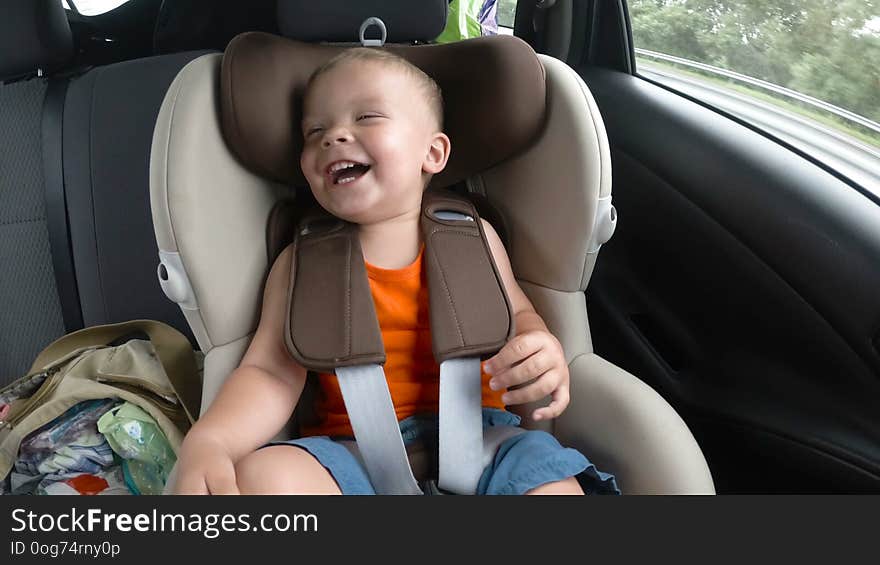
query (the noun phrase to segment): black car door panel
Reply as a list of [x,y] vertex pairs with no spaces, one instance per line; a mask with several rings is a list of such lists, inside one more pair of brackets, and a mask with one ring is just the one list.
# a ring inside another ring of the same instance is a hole
[[644,79],[621,72],[586,67],[580,70],[602,110],[612,149],[614,202],[620,217],[614,238],[603,248],[587,295],[596,350],[653,385],[683,414],[705,451],[720,492],[851,492],[880,490],[880,358],[878,347],[880,309],[880,208],[874,198],[785,146],[725,116]]

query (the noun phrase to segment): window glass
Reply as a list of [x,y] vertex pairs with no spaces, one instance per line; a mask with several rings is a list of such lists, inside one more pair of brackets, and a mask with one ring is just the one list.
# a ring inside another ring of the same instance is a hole
[[499,33],[508,33],[512,34],[512,30],[514,26],[514,22],[516,6],[516,0],[498,0],[497,13],[497,20],[499,28]]
[[70,10],[71,8],[70,4],[72,3],[80,14],[86,16],[92,16],[99,15],[112,10],[127,2],[129,0],[73,0],[69,3],[68,0],[62,0],[64,8]]
[[880,195],[880,0],[628,0],[638,73],[715,106],[757,126],[827,163]]

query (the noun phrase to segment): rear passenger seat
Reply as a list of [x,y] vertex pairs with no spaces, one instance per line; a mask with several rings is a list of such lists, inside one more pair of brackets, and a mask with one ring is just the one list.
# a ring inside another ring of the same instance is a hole
[[[83,327],[140,318],[160,319],[193,338],[178,307],[164,297],[155,275],[158,255],[152,224],[149,200],[149,155],[154,123],[166,91],[179,70],[204,51],[170,54],[98,67],[78,75],[66,66],[74,52],[72,35],[60,0],[6,0],[0,32],[0,79],[7,81],[0,86],[0,386],[23,374],[41,349],[62,334]],[[65,92],[66,75],[72,75]]]
[[200,51],[140,59],[96,68],[72,81],[67,92],[64,113],[64,177],[73,257],[83,324],[89,326],[146,317],[166,322],[188,334],[189,329],[178,306],[167,299],[159,286],[156,272],[158,253],[152,222],[149,192],[149,160],[154,125],[168,86],[183,66],[205,52]]

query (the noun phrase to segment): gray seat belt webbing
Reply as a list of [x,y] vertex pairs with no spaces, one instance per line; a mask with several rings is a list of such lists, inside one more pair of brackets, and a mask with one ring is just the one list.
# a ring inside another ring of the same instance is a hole
[[457,494],[474,494],[483,470],[482,460],[483,451],[482,403],[481,372],[480,359],[476,357],[445,360],[440,365],[438,487]]
[[358,447],[374,489],[379,494],[422,494],[412,473],[384,373],[383,368],[375,363],[355,366],[337,368],[336,373],[348,415],[353,429]]

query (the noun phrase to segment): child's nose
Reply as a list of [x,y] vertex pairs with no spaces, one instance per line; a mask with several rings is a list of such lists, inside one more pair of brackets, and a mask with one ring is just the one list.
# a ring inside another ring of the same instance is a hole
[[345,128],[341,128],[337,127],[327,131],[322,143],[322,144],[326,149],[337,143],[347,143],[352,141],[352,134]]

